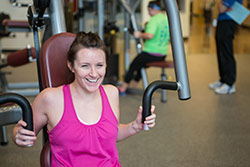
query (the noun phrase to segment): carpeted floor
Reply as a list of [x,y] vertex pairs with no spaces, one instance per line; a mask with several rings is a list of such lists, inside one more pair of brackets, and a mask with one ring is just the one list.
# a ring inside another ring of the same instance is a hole
[[[235,38],[236,44],[237,74],[236,93],[231,95],[216,95],[213,91],[208,88],[208,83],[218,80],[217,62],[214,48],[213,37],[209,38],[211,46],[207,45],[200,41],[201,36],[193,31],[189,40],[185,42],[186,54],[191,90],[191,99],[186,101],[179,101],[177,92],[171,91],[167,92],[168,98],[167,103],[160,103],[160,93],[156,92],[153,97],[153,103],[156,107],[157,121],[156,127],[148,131],[142,132],[121,142],[117,143],[121,164],[125,167],[228,167],[250,167],[250,110],[249,106],[250,98],[250,65],[249,67],[250,54],[248,45],[244,43],[250,36],[249,30],[240,30],[239,35]],[[34,147],[28,148],[18,148],[11,140],[11,130],[13,126],[7,126],[9,144],[6,146],[0,146],[0,167],[35,167],[39,166],[39,155],[42,147],[41,134],[39,134],[38,139]],[[131,121],[136,117],[138,106],[141,105],[142,97],[140,94],[130,94],[120,98],[121,122],[124,123]],[[157,69],[148,69],[149,78],[154,78],[161,72]],[[174,81],[174,75],[173,71],[167,71],[171,77]]]

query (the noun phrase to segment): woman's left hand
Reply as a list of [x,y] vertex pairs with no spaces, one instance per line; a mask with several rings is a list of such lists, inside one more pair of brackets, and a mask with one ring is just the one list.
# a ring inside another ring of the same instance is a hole
[[155,125],[155,120],[156,116],[154,112],[155,112],[155,107],[153,104],[151,107],[151,115],[145,118],[144,124],[142,122],[142,106],[139,107],[138,113],[135,121],[133,122],[132,123],[132,128],[137,132],[141,131],[141,129],[142,131],[144,126],[143,125],[146,124],[149,128],[153,128]]

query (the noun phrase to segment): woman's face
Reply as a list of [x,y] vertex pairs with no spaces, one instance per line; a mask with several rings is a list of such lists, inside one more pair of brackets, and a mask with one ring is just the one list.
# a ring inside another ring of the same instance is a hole
[[76,58],[74,61],[74,65],[71,69],[75,76],[75,79],[82,88],[89,92],[93,92],[97,90],[102,82],[104,78],[106,71],[106,60],[105,53],[100,49],[93,48],[87,49],[89,48],[83,48],[77,52]]
[[150,16],[154,16],[155,12],[155,10],[151,8],[148,7],[148,12]]

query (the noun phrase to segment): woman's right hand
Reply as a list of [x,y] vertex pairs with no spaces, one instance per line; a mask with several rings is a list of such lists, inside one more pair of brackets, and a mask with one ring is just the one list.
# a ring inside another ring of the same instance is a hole
[[13,139],[15,143],[19,146],[26,147],[35,145],[34,144],[34,142],[37,138],[34,132],[26,129],[24,127],[28,126],[27,125],[27,123],[22,120],[20,120],[16,125],[13,135]]

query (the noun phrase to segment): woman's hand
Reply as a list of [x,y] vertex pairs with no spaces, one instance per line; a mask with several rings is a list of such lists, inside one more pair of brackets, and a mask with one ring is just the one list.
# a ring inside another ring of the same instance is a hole
[[154,112],[155,111],[155,107],[153,104],[151,107],[151,113],[153,113],[149,116],[145,118],[144,124],[142,122],[142,106],[139,107],[138,114],[136,119],[133,123],[132,121],[132,128],[137,132],[141,131],[141,129],[142,131],[144,126],[143,125],[146,124],[149,128],[153,128],[155,125],[155,120],[156,116]]
[[141,38],[141,32],[139,31],[135,31],[134,33],[134,37],[137,38]]
[[34,145],[34,142],[37,138],[34,132],[26,129],[24,127],[28,126],[27,125],[27,123],[22,120],[20,120],[16,125],[16,126],[13,132],[13,139],[15,143],[19,146],[23,146],[22,147],[26,146],[30,146]]

